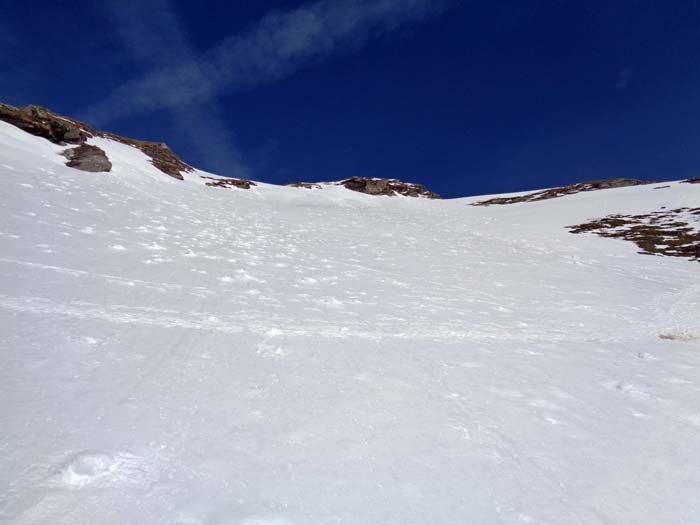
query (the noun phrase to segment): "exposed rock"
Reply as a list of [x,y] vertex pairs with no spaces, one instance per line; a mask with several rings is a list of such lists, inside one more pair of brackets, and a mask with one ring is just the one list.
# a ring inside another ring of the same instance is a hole
[[300,182],[291,182],[293,183],[289,183],[285,184],[285,186],[301,188],[312,189],[322,189],[321,185],[316,183]]
[[62,118],[43,107],[31,105],[21,108],[0,103],[0,119],[13,125],[33,135],[44,138],[56,144],[63,145],[68,143],[77,144],[81,143],[94,134],[89,126],[74,120]]
[[79,169],[83,171],[92,172],[110,172],[112,165],[104,151],[97,146],[85,144],[79,146],[67,149],[61,153],[69,160],[66,163],[67,166]]
[[425,186],[415,183],[406,183],[396,179],[367,178],[363,177],[354,177],[336,183],[351,190],[372,195],[389,195],[387,196],[401,195],[415,197],[421,197],[433,199],[441,199],[441,196],[428,190]]
[[257,186],[256,183],[247,179],[225,178],[219,178],[204,176],[199,176],[203,179],[208,179],[212,181],[204,183],[208,186],[226,188],[230,188],[234,187],[244,189],[250,189],[251,186]]
[[620,215],[612,215],[574,226],[570,226],[571,233],[593,233],[603,237],[625,239],[633,242],[643,250],[639,253],[681,257],[700,262],[700,207],[698,208],[680,208],[672,210],[657,211],[649,214],[628,216]]
[[121,136],[108,132],[99,132],[99,136],[111,139],[134,147],[140,150],[151,158],[151,162],[157,169],[170,176],[183,181],[183,172],[191,172],[195,170],[185,163],[168,147],[166,143],[158,142],[143,141]]
[[561,197],[567,195],[590,191],[640,185],[652,184],[654,182],[635,179],[621,178],[613,178],[611,179],[589,181],[551,189],[536,192],[520,196],[512,197],[495,198],[478,202],[472,205],[477,206],[504,205],[525,202],[532,202]]
[[686,180],[682,181],[682,183],[695,184],[699,184],[700,182],[700,177],[694,177]]
[[156,168],[172,177],[183,180],[182,172],[190,172],[194,169],[179,159],[166,144],[162,143],[137,140],[107,132],[99,131],[84,123],[77,120],[61,116],[43,107],[30,105],[22,108],[0,103],[0,120],[10,123],[33,135],[41,137],[59,145],[74,144],[85,144],[88,138],[97,137],[108,138],[137,148],[151,158],[151,162]]

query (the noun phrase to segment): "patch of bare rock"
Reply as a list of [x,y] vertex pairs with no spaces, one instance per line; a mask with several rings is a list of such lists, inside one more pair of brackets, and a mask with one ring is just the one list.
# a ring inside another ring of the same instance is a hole
[[681,181],[682,183],[695,184],[699,184],[700,182],[700,177],[694,177],[686,180]]
[[[112,164],[101,149],[105,161],[97,161],[98,157],[92,146],[85,144],[89,138],[100,137],[109,139],[138,148],[149,157],[156,168],[172,177],[183,180],[182,172],[190,172],[194,169],[185,163],[164,143],[137,140],[107,132],[99,131],[84,123],[74,119],[61,116],[43,107],[32,105],[20,108],[0,103],[0,120],[7,122],[33,135],[44,138],[55,144],[62,145],[74,144],[82,146],[71,153],[71,149],[61,152],[68,159],[67,166],[88,171],[109,171]],[[105,169],[97,170],[97,165]]]
[[400,195],[433,199],[441,199],[442,197],[436,193],[429,191],[423,184],[403,182],[397,179],[368,178],[364,177],[353,177],[336,183],[350,190],[372,195],[384,195],[391,196]]
[[109,132],[99,132],[99,136],[117,141],[135,147],[150,157],[152,165],[164,173],[176,179],[183,180],[183,173],[191,172],[195,170],[185,163],[170,149],[166,143],[158,142],[143,141],[120,136]]
[[540,191],[524,195],[513,197],[494,198],[472,204],[475,206],[484,206],[512,204],[526,202],[533,202],[566,196],[578,193],[599,190],[632,186],[652,184],[652,182],[626,178],[614,178],[610,179],[589,181]]
[[310,189],[322,189],[321,185],[316,183],[300,182],[291,182],[293,183],[289,183],[285,184],[285,186],[292,187]]
[[88,172],[110,172],[112,165],[104,151],[100,148],[94,145],[82,144],[76,147],[67,149],[61,153],[68,159],[66,163],[67,166],[79,169]]
[[207,186],[225,188],[234,188],[249,189],[253,186],[258,186],[255,182],[247,179],[225,178],[218,178],[206,176],[199,176],[203,179],[208,179],[211,181],[205,183]]
[[643,215],[612,215],[599,219],[595,219],[585,223],[569,227],[572,234],[591,233],[604,237],[623,239],[634,242],[641,250],[641,254],[659,255],[679,257],[700,262],[700,207],[696,208],[682,208],[658,211]]

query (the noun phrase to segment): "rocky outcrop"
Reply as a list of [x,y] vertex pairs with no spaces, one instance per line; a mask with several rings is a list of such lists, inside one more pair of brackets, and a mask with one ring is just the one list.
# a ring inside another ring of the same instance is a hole
[[143,141],[121,136],[108,132],[99,132],[99,136],[105,137],[139,149],[149,157],[153,166],[171,177],[183,180],[183,173],[195,171],[192,167],[183,162],[167,145],[166,143],[160,142]]
[[400,195],[433,199],[441,199],[441,196],[429,190],[421,184],[403,182],[397,179],[368,178],[362,177],[353,177],[336,183],[351,190],[372,195],[385,195],[389,196]]
[[694,177],[692,178],[691,178],[681,181],[682,183],[695,184],[700,184],[700,177]]
[[641,250],[642,254],[660,255],[680,257],[700,262],[700,207],[698,208],[681,208],[670,210],[661,210],[641,215],[612,215],[599,219],[595,219],[579,225],[569,226],[570,232],[575,234],[586,233],[591,233],[604,237],[622,239],[634,242]]
[[322,189],[321,185],[317,183],[299,182],[291,182],[293,183],[289,183],[285,184],[285,186],[292,187],[310,189]]
[[495,198],[478,202],[472,205],[477,206],[504,205],[525,202],[532,202],[550,199],[578,193],[606,189],[651,184],[654,182],[625,178],[613,178],[611,179],[589,181],[556,188],[549,189],[514,197]]
[[208,179],[212,182],[208,182],[204,183],[208,186],[224,188],[234,188],[249,189],[253,186],[258,186],[255,182],[247,179],[225,178],[218,178],[206,176],[199,176],[203,179]]
[[112,165],[104,151],[97,146],[85,144],[76,147],[65,150],[61,153],[68,159],[66,165],[83,171],[92,172],[110,172]]
[[[138,148],[150,158],[153,165],[162,172],[172,177],[183,180],[182,173],[194,171],[191,167],[178,158],[172,150],[164,143],[137,140],[107,132],[99,131],[84,123],[74,119],[61,116],[43,107],[32,105],[20,108],[0,103],[0,120],[7,122],[33,135],[44,138],[57,145],[78,144],[87,145],[86,141],[93,137],[100,137],[109,139]],[[70,165],[70,158],[66,165],[80,169],[82,164]],[[95,162],[83,164],[89,166],[95,166]],[[65,156],[77,154],[64,152]],[[105,159],[109,162],[105,154]]]
[[88,138],[95,135],[95,131],[84,123],[71,119],[62,118],[43,107],[32,105],[20,108],[0,103],[0,119],[13,125],[33,135],[44,138],[55,144],[61,145],[82,143]]

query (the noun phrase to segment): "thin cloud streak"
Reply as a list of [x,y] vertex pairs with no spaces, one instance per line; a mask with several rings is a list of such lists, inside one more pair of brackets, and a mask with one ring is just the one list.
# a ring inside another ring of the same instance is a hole
[[[135,60],[149,70],[160,70],[174,67],[182,63],[196,64],[194,51],[190,45],[185,31],[170,0],[141,0],[129,2],[112,0],[108,5],[116,27],[124,46]],[[219,103],[212,97],[200,104],[176,105],[168,108],[174,129],[212,166],[225,167],[227,174],[239,177],[250,177],[250,170],[242,163],[240,155],[234,145],[232,134],[220,115]],[[201,71],[195,71],[196,81],[204,86],[209,81]]]
[[213,49],[197,58],[193,56],[178,65],[171,63],[116,89],[102,101],[88,108],[83,115],[85,119],[99,126],[117,119],[150,111],[175,108],[192,104],[202,104],[223,93],[233,93],[276,81],[291,75],[306,64],[321,60],[335,53],[360,46],[368,40],[412,22],[416,22],[439,13],[447,7],[447,0],[321,0],[290,11],[272,13],[263,18],[259,24],[244,34],[228,37]]

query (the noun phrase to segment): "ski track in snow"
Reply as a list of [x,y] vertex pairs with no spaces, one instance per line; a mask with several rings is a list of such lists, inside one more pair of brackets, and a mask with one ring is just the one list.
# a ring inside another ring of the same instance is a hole
[[700,201],[700,187],[673,183],[663,190],[639,187],[576,195],[552,201],[490,208],[469,207],[474,198],[440,202],[402,198],[374,198],[331,186],[317,191],[261,185],[249,190],[204,187],[196,172],[183,183],[165,178],[134,148],[100,139],[115,167],[111,174],[88,174],[64,167],[56,147],[0,122],[0,214],[0,342],[3,350],[0,376],[0,522],[14,524],[164,523],[241,525],[478,523],[483,524],[700,523],[700,265],[689,261],[640,255],[630,242],[569,234],[565,227],[596,216],[693,205]]

